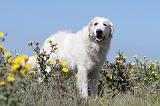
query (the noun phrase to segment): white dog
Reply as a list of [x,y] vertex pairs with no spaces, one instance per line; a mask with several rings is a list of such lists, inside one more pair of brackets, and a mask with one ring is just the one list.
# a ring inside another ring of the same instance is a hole
[[[78,70],[77,77],[77,84],[79,89],[82,96],[83,97],[87,97],[89,94],[96,95],[98,90],[98,78],[99,70],[103,64],[106,58],[106,55],[109,49],[113,31],[113,26],[111,22],[107,18],[99,17],[95,17],[91,22],[81,30],[76,33],[68,32],[59,32],[49,37],[45,42],[42,48],[43,49],[49,52],[51,48],[48,42],[50,40],[53,42],[58,44],[58,50],[56,55],[57,55],[59,59],[66,59],[69,63],[71,69],[74,70],[76,66]],[[36,60],[31,57],[28,62],[33,66],[31,67],[35,67]],[[55,60],[55,54],[51,55],[50,60]]]

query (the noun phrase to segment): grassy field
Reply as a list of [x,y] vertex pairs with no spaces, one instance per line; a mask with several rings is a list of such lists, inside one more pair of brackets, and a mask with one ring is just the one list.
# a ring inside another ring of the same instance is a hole
[[[77,71],[72,72],[67,68],[68,64],[66,60],[59,61],[58,59],[55,61],[48,61],[51,53],[54,53],[57,49],[56,44],[49,42],[52,48],[50,54],[46,54],[46,51],[40,52],[39,43],[37,42],[29,42],[29,46],[35,51],[35,57],[38,61],[40,72],[30,69],[30,65],[27,63],[28,57],[27,55],[14,54],[7,50],[4,46],[0,44],[0,106],[78,106],[114,106],[160,106],[160,63],[157,61],[150,61],[145,55],[142,59],[136,55],[133,56],[133,61],[129,62],[127,61],[127,57],[122,54],[122,52],[118,51],[114,62],[110,62],[106,61],[104,65],[100,71],[99,86],[99,92],[97,97],[89,97],[86,99],[81,98],[78,92],[76,85],[76,80],[75,75]],[[6,34],[0,33],[0,40],[1,44],[5,41]],[[46,67],[49,67],[53,70],[49,73],[45,72]]]

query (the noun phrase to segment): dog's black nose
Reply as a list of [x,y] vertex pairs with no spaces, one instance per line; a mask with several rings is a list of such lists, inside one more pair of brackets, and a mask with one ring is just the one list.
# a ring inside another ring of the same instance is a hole
[[101,29],[97,29],[96,31],[97,35],[102,35],[102,30]]

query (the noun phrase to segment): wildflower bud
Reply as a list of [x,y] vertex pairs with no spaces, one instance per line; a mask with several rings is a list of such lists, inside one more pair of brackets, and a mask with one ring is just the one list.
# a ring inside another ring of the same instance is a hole
[[147,77],[144,77],[145,82],[147,79]]
[[123,63],[122,60],[118,60],[116,61],[118,64],[122,64]]
[[123,56],[123,59],[126,60],[128,58],[125,56]]
[[150,79],[149,77],[149,80],[153,80],[152,76]]
[[145,61],[149,61],[148,60],[147,56],[145,56],[143,57]]
[[58,50],[57,46],[56,48],[55,46],[54,50]]
[[35,44],[37,47],[40,43],[39,42],[35,42]]
[[37,53],[36,55],[35,53],[34,58],[37,59],[38,57]]
[[59,59],[56,59],[56,64],[58,64],[60,62]]
[[136,54],[132,57],[134,58],[138,58],[138,55]]
[[16,53],[16,57],[17,57],[21,54],[18,53]]
[[129,63],[133,66],[135,65],[135,62],[133,62]]
[[29,41],[28,46],[32,46],[33,45],[33,41]]
[[143,65],[145,64],[144,61],[140,61],[140,64]]
[[47,40],[49,41],[47,42],[51,44],[53,42],[51,40]]
[[5,84],[5,82],[4,81],[0,81],[0,86],[4,86]]

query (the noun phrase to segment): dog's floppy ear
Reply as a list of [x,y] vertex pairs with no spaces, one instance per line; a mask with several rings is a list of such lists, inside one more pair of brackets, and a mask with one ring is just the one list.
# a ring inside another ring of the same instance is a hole
[[110,37],[114,37],[112,36],[114,31],[114,30],[112,22],[110,22],[110,26],[111,28],[110,33]]
[[91,20],[88,24],[88,29],[90,33],[91,27],[93,24],[93,20]]
[[87,26],[87,30],[89,30],[87,32],[90,39],[91,37],[91,29],[92,21],[90,21]]

